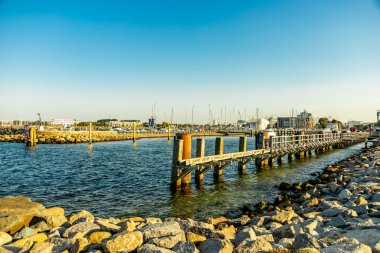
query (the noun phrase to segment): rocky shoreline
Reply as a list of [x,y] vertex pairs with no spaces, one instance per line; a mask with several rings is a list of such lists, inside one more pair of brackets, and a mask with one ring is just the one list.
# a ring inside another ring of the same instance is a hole
[[171,217],[162,219],[156,218],[127,217],[123,218],[97,218],[87,211],[65,215],[64,209],[57,207],[47,208],[24,197],[7,197],[0,199],[0,248],[0,252],[137,252],[145,253],[198,252],[242,253],[249,252],[355,252],[359,253],[380,252],[380,145],[377,144],[359,154],[327,167],[319,176],[307,182],[294,184],[282,183],[278,187],[284,192],[272,203],[258,202],[253,210],[245,210],[245,214],[235,218],[220,217],[197,220]]
[[[47,131],[43,132],[37,132],[37,144],[67,144],[84,143],[88,143],[90,139],[89,138],[88,132],[80,131],[76,132],[60,131]],[[93,132],[92,137],[92,142],[102,142],[119,141],[132,140],[134,136],[130,133],[126,133],[108,132]],[[22,143],[26,142],[24,134],[6,134],[0,135],[0,142],[9,142]],[[165,133],[138,133],[136,137],[137,139],[152,138],[167,138],[169,134]],[[206,132],[202,133],[197,133],[193,134],[194,137],[209,136],[224,136],[224,134],[213,132]],[[175,135],[173,132],[172,137]]]

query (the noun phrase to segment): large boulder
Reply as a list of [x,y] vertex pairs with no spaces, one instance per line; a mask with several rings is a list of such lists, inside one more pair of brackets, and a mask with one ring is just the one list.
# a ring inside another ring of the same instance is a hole
[[155,238],[169,236],[173,236],[179,234],[183,232],[177,222],[172,221],[170,222],[165,222],[148,225],[138,230],[143,234],[144,241],[151,240],[149,239]]
[[32,222],[37,223],[40,221],[45,221],[46,223],[51,229],[54,228],[62,226],[63,224],[67,222],[67,218],[65,216],[65,212],[63,208],[59,207],[51,207],[53,208],[48,208],[41,213],[35,217],[34,217]]
[[172,250],[179,253],[199,253],[199,250],[198,250],[193,242],[180,242],[174,246]]
[[245,240],[254,240],[256,239],[256,235],[253,229],[249,227],[246,227],[236,234],[235,238],[234,243],[236,246],[243,242]]
[[101,230],[99,229],[101,228],[97,225],[93,223],[89,222],[80,222],[66,229],[62,236],[68,238],[73,237],[77,234],[80,233],[84,236],[93,232]]
[[138,231],[133,231],[135,232],[126,233],[122,233],[116,234],[112,237],[108,239],[103,240],[102,242],[102,246],[105,252],[129,252],[133,251],[142,245],[143,241],[143,237],[142,233]]
[[325,248],[321,249],[321,253],[372,253],[372,251],[370,247],[364,244],[335,244],[337,245],[332,245]]
[[285,211],[287,210],[283,210],[279,212],[278,212],[270,218],[275,222],[277,222],[282,224],[286,222],[286,221],[290,221],[293,218],[294,212],[293,210]]
[[218,253],[232,253],[233,251],[233,245],[228,241],[230,240],[224,240],[211,238],[199,244],[198,248],[201,253],[211,253],[209,252]]
[[83,210],[77,213],[72,213],[68,218],[68,222],[72,225],[76,224],[80,222],[94,222],[94,216],[89,212],[85,210]]
[[186,238],[184,232],[182,232],[178,234],[177,235],[154,238],[148,241],[148,244],[153,244],[157,246],[170,249],[174,247],[177,243],[186,241]]
[[273,248],[271,244],[269,242],[262,238],[258,238],[255,240],[246,240],[241,243],[235,250],[236,253],[245,253],[264,252],[270,252]]
[[144,245],[136,251],[139,253],[174,253],[176,252],[165,248],[159,247],[155,245],[149,244],[144,244]]
[[13,234],[25,226],[29,226],[29,224],[33,217],[34,216],[39,214],[45,210],[45,207],[41,204],[34,202],[32,202],[30,198],[19,196],[15,197],[10,196],[0,199],[0,231],[4,232],[8,232],[11,234]]
[[9,234],[4,232],[0,232],[0,246],[1,246],[8,243],[12,241],[12,238]]
[[379,252],[379,249],[377,249],[378,245],[377,245],[380,241],[380,231],[376,229],[365,229],[361,230],[353,230],[349,231],[345,234],[343,235],[349,238],[357,239],[359,242],[367,245],[371,247],[374,252]]

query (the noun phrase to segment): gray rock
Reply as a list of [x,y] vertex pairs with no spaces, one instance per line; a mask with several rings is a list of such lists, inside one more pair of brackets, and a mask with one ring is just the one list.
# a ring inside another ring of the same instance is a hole
[[344,211],[344,216],[348,218],[354,218],[358,217],[358,216],[357,212],[351,209],[348,209]]
[[45,221],[42,221],[38,222],[32,226],[30,227],[37,230],[38,229],[40,231],[46,231],[50,230],[50,229],[46,222]]
[[157,246],[170,249],[172,248],[178,243],[182,241],[186,241],[186,238],[184,232],[182,232],[178,234],[177,235],[154,238],[148,241],[148,244],[153,244]]
[[24,227],[13,236],[13,239],[21,239],[27,237],[32,236],[38,233],[33,229],[29,227]]
[[340,215],[335,217],[330,220],[327,225],[339,228],[343,228],[349,225],[347,223]]
[[248,216],[244,215],[243,216],[238,218],[232,219],[230,219],[227,223],[228,225],[232,225],[236,227],[244,226],[250,222],[250,218]]
[[264,218],[266,217],[255,217],[253,218],[249,221],[250,226],[251,225],[260,226],[265,225],[265,221],[267,221],[269,220]]
[[377,192],[373,194],[371,198],[371,202],[380,202],[380,192]]
[[354,206],[350,208],[356,212],[360,215],[365,214],[368,212],[368,206],[366,205],[361,205],[357,206]]
[[190,241],[186,242],[180,242],[176,245],[174,247],[172,250],[179,253],[198,253],[199,251],[196,247],[194,243]]
[[273,231],[273,236],[277,238],[293,238],[296,234],[300,233],[304,233],[303,232],[302,228],[298,225],[287,224]]
[[242,242],[239,246],[235,248],[234,252],[239,253],[245,253],[264,252],[268,252],[272,250],[273,248],[271,244],[269,242],[262,238],[258,238],[255,240],[246,240]]
[[361,243],[365,244],[369,246],[375,251],[375,246],[377,245],[380,240],[380,234],[379,230],[375,229],[364,229],[362,230],[355,230],[349,231],[345,234],[343,234],[347,237],[356,239]]
[[76,241],[70,238],[65,238],[53,237],[49,239],[49,242],[53,244],[53,251],[56,252],[62,252],[66,250],[69,250],[74,244],[75,242]]
[[372,253],[372,251],[370,247],[364,244],[335,244],[337,245],[332,245],[325,248],[321,249],[321,253]]
[[235,245],[239,245],[241,243],[245,240],[247,239],[250,240],[254,240],[256,239],[256,235],[253,229],[249,227],[246,227],[236,234],[235,239],[234,241]]
[[355,239],[346,237],[342,235],[338,235],[330,237],[325,237],[321,239],[320,238],[320,242],[327,246],[329,246],[337,244],[359,244],[359,241]]
[[63,237],[68,238],[73,237],[78,233],[82,233],[83,235],[84,236],[93,232],[101,230],[99,229],[101,228],[97,225],[93,223],[89,222],[80,222],[66,229],[62,236]]
[[197,221],[191,219],[188,219],[184,220],[179,220],[178,222],[180,226],[180,228],[186,232],[190,232],[191,228],[194,227],[206,228],[212,230],[214,230],[215,229],[213,224]]
[[278,244],[284,247],[285,248],[292,248],[292,246],[294,242],[294,238],[282,238],[282,239],[278,241]]
[[342,215],[344,211],[343,209],[331,208],[333,209],[328,209],[321,212],[321,215],[325,217],[332,217],[340,215]]
[[315,238],[308,234],[297,234],[294,239],[294,244],[293,242],[292,248],[296,249],[307,248],[319,248],[320,246],[318,242]]
[[175,251],[174,251],[160,247],[156,246],[157,245],[148,244],[144,244],[144,245],[136,251],[139,253],[175,253]]
[[224,240],[216,239],[210,238],[212,239],[207,239],[207,240],[199,244],[198,248],[201,253],[208,253],[212,252],[219,253],[232,253],[233,251],[233,247],[229,240]]
[[143,235],[144,241],[146,241],[153,238],[169,236],[173,236],[179,234],[183,232],[177,222],[171,221],[173,222],[165,222],[148,225],[138,230],[141,231]]

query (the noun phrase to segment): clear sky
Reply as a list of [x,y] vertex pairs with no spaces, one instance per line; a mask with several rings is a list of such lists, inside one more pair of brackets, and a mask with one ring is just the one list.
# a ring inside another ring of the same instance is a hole
[[270,0],[254,1],[193,0],[109,1],[50,0],[42,1],[0,0],[0,120],[21,119],[36,119],[39,111],[45,120],[53,118],[75,118],[81,120],[93,120],[101,118],[138,119],[146,121],[151,113],[151,107],[155,103],[159,121],[167,121],[174,106],[174,121],[189,121],[193,104],[195,122],[204,123],[208,121],[210,103],[214,118],[220,118],[220,109],[227,107],[227,119],[234,108],[236,119],[238,110],[242,115],[246,108],[248,116],[255,115],[256,108],[260,108],[260,116],[287,116],[293,108],[299,111],[306,109],[317,116],[330,116],[345,121],[349,119],[375,121],[375,110],[380,108],[380,0]]

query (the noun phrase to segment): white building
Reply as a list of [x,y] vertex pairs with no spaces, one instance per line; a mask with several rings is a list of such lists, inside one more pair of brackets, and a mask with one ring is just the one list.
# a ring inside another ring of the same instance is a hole
[[74,126],[77,122],[76,120],[72,119],[52,119],[50,122],[51,125],[56,126],[62,126],[67,127]]

